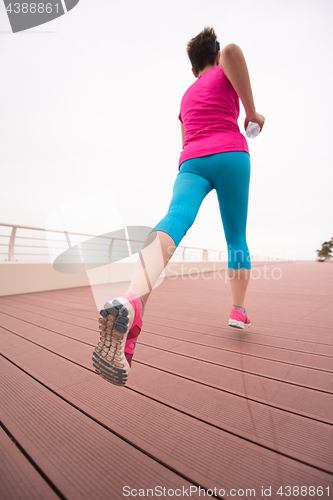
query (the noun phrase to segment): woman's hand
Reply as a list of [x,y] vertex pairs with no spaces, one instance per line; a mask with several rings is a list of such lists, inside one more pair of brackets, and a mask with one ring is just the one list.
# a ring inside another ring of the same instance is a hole
[[258,124],[260,127],[260,131],[261,131],[264,125],[265,121],[265,117],[262,115],[256,112],[252,115],[247,115],[245,119],[244,126],[246,131],[249,122],[253,122]]

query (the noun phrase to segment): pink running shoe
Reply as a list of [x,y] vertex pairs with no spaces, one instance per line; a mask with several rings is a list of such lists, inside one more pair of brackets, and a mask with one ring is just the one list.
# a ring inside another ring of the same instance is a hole
[[134,292],[129,292],[105,304],[100,313],[102,317],[99,318],[100,340],[94,351],[92,359],[95,371],[105,379],[115,385],[122,386],[126,384],[130,370],[133,355],[137,339],[141,331],[142,325],[143,302],[140,296]]
[[250,326],[250,321],[244,308],[240,306],[233,306],[233,308],[231,309],[229,321],[229,326],[242,329],[251,327]]

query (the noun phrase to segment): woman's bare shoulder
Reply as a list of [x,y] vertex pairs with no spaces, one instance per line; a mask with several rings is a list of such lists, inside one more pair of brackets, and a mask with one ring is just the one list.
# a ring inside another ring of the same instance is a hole
[[241,51],[241,49],[237,44],[233,43],[228,43],[222,50],[222,52],[226,53],[230,52],[234,52]]

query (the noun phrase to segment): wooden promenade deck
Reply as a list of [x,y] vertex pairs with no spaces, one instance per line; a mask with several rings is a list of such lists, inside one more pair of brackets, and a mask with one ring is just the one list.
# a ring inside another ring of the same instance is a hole
[[[322,499],[333,497],[333,264],[312,262],[272,263],[267,269],[257,268],[250,284],[246,304],[252,324],[250,330],[240,331],[227,326],[230,303],[229,287],[225,282],[225,272],[189,278],[166,279],[153,293],[148,303],[128,385],[124,388],[114,387],[94,373],[90,357],[99,337],[97,327],[98,314],[90,287],[0,297],[1,352],[0,361],[0,406],[2,427],[0,431],[0,500],[102,499],[147,498],[203,498],[213,492],[216,498],[255,498],[264,498],[262,486],[273,499],[293,498]],[[117,285],[113,285],[109,299],[117,295]],[[302,489],[288,490],[288,486]]]

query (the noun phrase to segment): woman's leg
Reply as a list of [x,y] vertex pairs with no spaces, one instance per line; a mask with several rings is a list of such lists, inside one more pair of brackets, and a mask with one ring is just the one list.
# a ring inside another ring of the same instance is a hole
[[128,291],[134,291],[141,296],[145,305],[153,288],[154,285],[162,272],[167,265],[176,248],[176,244],[169,234],[161,231],[155,231],[150,233],[139,256],[139,260],[135,268]]
[[106,303],[101,313],[100,324],[100,339],[93,354],[93,365],[97,373],[110,382],[119,386],[124,386],[127,382],[136,343],[142,327],[143,308],[157,280],[185,234],[194,221],[202,201],[213,187],[208,180],[192,172],[185,171],[181,168],[174,185],[172,200],[167,215],[155,227],[148,237],[142,250],[128,292],[121,296]]
[[250,160],[249,155],[245,152],[232,152],[219,154],[221,161],[215,164],[216,173],[214,185],[217,193],[223,224],[225,234],[228,246],[228,273],[230,281],[233,304],[239,306],[243,307],[247,288],[250,277],[251,264],[249,251],[246,240],[246,229],[248,205],[248,200],[250,176]]
[[229,281],[231,286],[232,300],[234,305],[238,305],[239,306],[244,307],[245,295],[246,295],[247,287],[249,282],[251,270],[249,269],[238,269],[240,270],[229,269],[228,272]]
[[143,299],[144,303],[146,303],[151,292],[160,275],[163,271],[183,237],[192,225],[195,219],[201,204],[206,195],[212,190],[212,185],[208,180],[191,171],[191,159],[182,165],[174,184],[172,199],[167,214],[155,227],[148,237],[140,254],[140,257],[135,269],[128,291],[136,291]]

